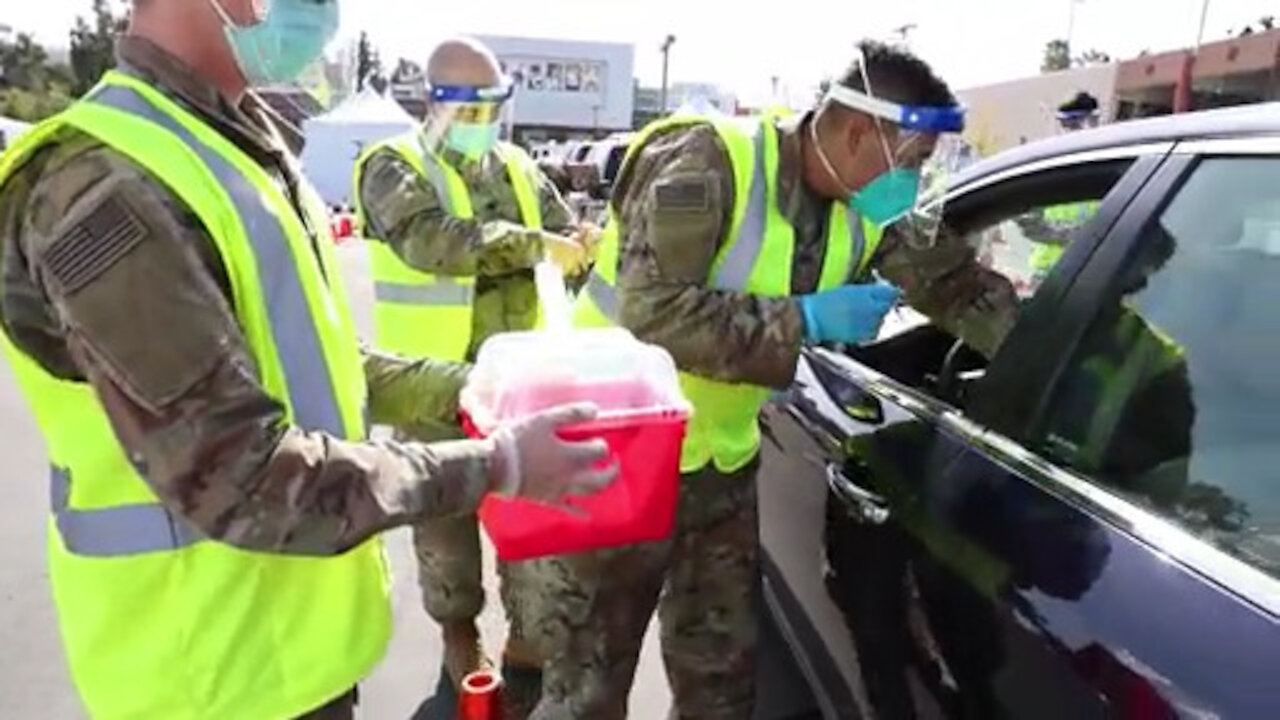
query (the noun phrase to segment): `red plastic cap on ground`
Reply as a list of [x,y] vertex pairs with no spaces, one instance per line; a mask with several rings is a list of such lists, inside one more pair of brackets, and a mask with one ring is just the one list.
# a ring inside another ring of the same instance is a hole
[[495,670],[486,669],[470,673],[462,680],[458,716],[459,720],[501,720],[500,703],[501,677]]

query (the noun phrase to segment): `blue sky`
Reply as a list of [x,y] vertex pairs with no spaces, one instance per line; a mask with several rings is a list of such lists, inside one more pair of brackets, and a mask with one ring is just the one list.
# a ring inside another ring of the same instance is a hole
[[[660,73],[659,43],[668,32],[678,36],[670,58],[673,80],[716,82],[749,99],[767,95],[772,75],[794,88],[806,88],[847,63],[850,45],[861,36],[885,36],[895,27],[913,22],[912,47],[940,70],[953,86],[963,87],[1015,78],[1036,72],[1045,41],[1066,35],[1071,11],[1071,0],[894,0],[890,2],[795,0],[745,11],[746,3],[723,0],[645,0],[639,3],[616,0],[469,0],[345,0],[342,36],[346,40],[366,29],[387,55],[423,59],[437,40],[453,33],[479,33],[625,41],[636,44],[636,72],[645,83],[656,83]],[[1194,42],[1202,0],[1084,0],[1075,5],[1075,47],[1095,47],[1122,58],[1146,49],[1163,50]],[[0,0],[0,23],[33,32],[45,41],[61,42],[77,13],[87,13],[92,0]],[[1211,0],[1205,38],[1216,39],[1278,8],[1275,0]]]

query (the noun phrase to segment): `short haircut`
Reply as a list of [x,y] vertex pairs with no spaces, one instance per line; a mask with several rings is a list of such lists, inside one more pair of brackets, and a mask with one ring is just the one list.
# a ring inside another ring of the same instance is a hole
[[[864,40],[858,44],[868,79],[871,85],[870,93],[879,98],[905,105],[948,106],[957,104],[956,98],[945,82],[937,76],[929,65],[905,48],[871,40]],[[867,92],[858,60],[854,60],[839,80],[839,84],[858,91]]]
[[1085,114],[1097,112],[1099,108],[1099,104],[1096,98],[1092,95],[1083,91],[1079,91],[1075,96],[1058,106],[1058,111],[1064,113],[1078,113]]

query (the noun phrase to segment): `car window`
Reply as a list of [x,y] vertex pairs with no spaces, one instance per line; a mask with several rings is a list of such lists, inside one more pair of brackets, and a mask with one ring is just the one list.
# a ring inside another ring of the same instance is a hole
[[979,261],[1009,279],[1020,297],[1031,297],[1055,265],[1077,231],[1095,215],[1109,187],[1082,194],[1069,200],[1044,202],[970,232],[967,236],[969,243],[977,253]]
[[[1101,202],[1132,165],[1132,160],[1127,158],[1066,166],[1023,175],[969,192],[961,191],[948,199],[945,222],[968,243],[979,262],[1007,278],[1022,299],[1033,294],[1079,229],[1097,212]],[[929,318],[911,308],[902,308],[886,317],[877,340],[885,340],[930,322]]]
[[604,179],[611,183],[616,177],[619,169],[625,156],[628,146],[624,144],[619,144],[611,149],[604,167]]
[[1280,405],[1280,237],[1280,157],[1237,157],[1203,159],[1159,217],[1143,232],[1138,249],[1121,273],[1118,287],[1085,334],[1056,385],[1034,442],[1044,455],[1156,511],[1208,541],[1280,578]]

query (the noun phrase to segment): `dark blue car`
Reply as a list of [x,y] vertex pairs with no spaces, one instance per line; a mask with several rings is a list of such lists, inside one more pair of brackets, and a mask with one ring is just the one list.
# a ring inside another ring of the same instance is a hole
[[[772,715],[838,718],[1280,718],[1280,103],[1126,123],[1030,144],[975,165],[955,179],[947,196],[947,225],[970,239],[983,261],[1008,277],[1025,297],[1019,321],[989,361],[922,318],[896,313],[878,341],[842,354],[824,349],[806,350],[794,388],[764,411],[765,441],[760,497],[766,599],[775,629],[791,650],[806,690],[773,702]],[[1066,248],[1046,276],[1033,267],[1037,246],[1056,232]],[[1061,224],[1063,206],[1083,209],[1074,225]]]

